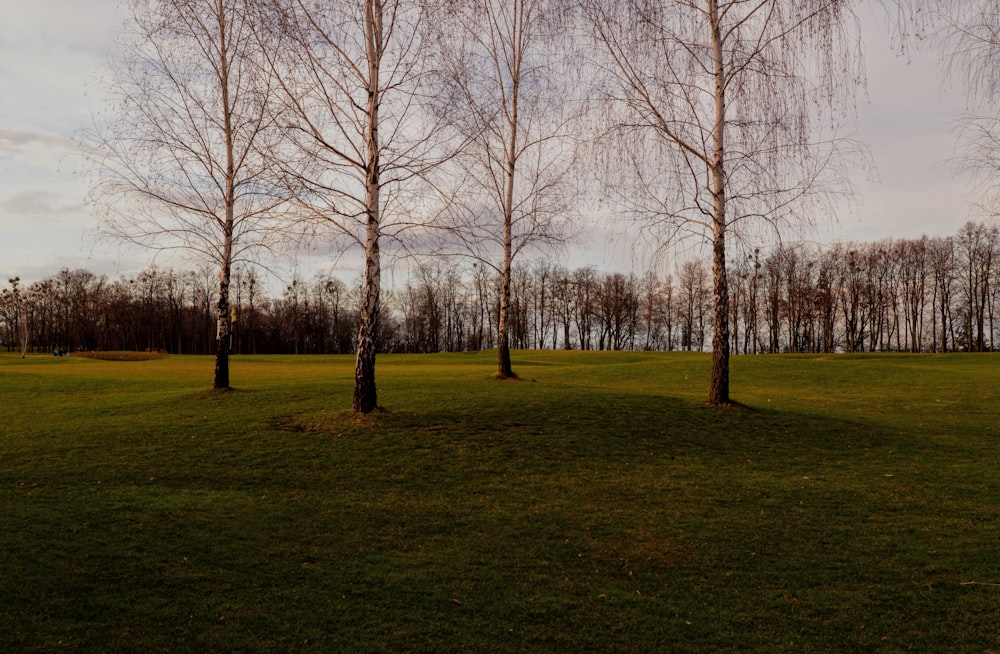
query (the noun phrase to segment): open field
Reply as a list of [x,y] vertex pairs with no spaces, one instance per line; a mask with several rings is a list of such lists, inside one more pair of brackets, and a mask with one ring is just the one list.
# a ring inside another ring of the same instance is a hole
[[518,352],[513,360],[521,382],[491,380],[495,353],[379,357],[380,401],[387,409],[362,420],[349,415],[354,360],[346,357],[237,357],[233,361],[234,392],[210,392],[213,359],[180,356],[138,362],[0,355],[0,651],[695,652],[1000,651],[1000,355],[771,356],[733,359],[733,394],[746,408],[706,409],[709,356],[686,354]]

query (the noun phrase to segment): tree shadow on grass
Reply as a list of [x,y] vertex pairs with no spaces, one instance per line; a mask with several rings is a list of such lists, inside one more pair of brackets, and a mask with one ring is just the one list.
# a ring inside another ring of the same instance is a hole
[[528,451],[543,449],[629,457],[632,445],[669,453],[680,449],[708,456],[737,457],[780,448],[784,451],[821,452],[890,446],[894,438],[889,430],[848,420],[754,407],[738,403],[724,406],[709,406],[702,402],[648,393],[602,391],[598,393],[568,387],[554,393],[535,392],[538,388],[517,384],[500,388],[517,389],[516,402],[507,402],[505,397],[478,396],[470,401],[442,401],[435,397],[422,402],[409,402],[361,416],[348,410],[317,411],[285,416],[275,422],[275,427],[284,431],[365,439],[372,436],[396,438],[400,447],[417,442],[423,448],[439,439],[442,446],[458,443],[473,446],[480,441],[506,442]]
[[[531,651],[655,651],[666,643],[682,643],[690,651],[766,651],[784,650],[854,651],[873,647],[868,634],[889,638],[887,646],[916,642],[912,629],[936,630],[937,638],[965,639],[954,648],[981,652],[988,643],[973,634],[995,634],[993,595],[985,588],[957,587],[958,579],[986,579],[994,569],[992,531],[949,520],[955,515],[988,526],[992,506],[970,490],[964,498],[942,490],[957,474],[944,468],[937,488],[885,475],[905,437],[874,424],[763,408],[708,408],[698,401],[659,394],[539,384],[494,384],[481,380],[463,387],[426,384],[417,397],[390,392],[391,408],[360,417],[347,410],[321,410],[330,398],[323,386],[226,394],[194,391],[157,411],[165,436],[135,460],[135,442],[108,439],[39,487],[6,484],[13,528],[6,531],[9,564],[1,615],[36,644],[72,636],[84,646],[115,642],[148,652],[197,641],[209,649],[289,649],[309,633],[333,650],[376,641],[397,652],[434,649]],[[213,412],[234,414],[203,438],[190,437]],[[18,479],[53,470],[34,450]],[[256,631],[271,634],[267,644],[245,640]],[[35,589],[27,601],[17,588]]]

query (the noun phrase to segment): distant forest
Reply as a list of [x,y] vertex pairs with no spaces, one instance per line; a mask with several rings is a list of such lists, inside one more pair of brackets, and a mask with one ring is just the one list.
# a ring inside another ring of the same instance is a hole
[[[733,353],[909,351],[913,352],[993,351],[1000,320],[1000,227],[969,222],[954,236],[828,246],[797,244],[751,252],[729,265]],[[15,277],[0,293],[0,344],[8,351],[150,350],[186,354],[215,353],[217,279],[213,270],[190,271],[150,268],[132,277],[113,279],[83,270],[64,269],[52,277],[25,286]],[[542,260],[515,267],[512,288],[511,345],[519,349],[646,350],[703,350],[711,346],[712,300],[711,270],[704,261],[684,261],[670,275],[603,273],[590,267],[571,269]],[[481,350],[495,347],[499,278],[479,268],[438,261],[417,267],[403,286],[387,293],[378,334],[378,351],[410,353]],[[292,280],[278,297],[269,297],[255,271],[242,268],[233,276],[232,353],[353,354],[359,313],[360,291],[331,276]]]

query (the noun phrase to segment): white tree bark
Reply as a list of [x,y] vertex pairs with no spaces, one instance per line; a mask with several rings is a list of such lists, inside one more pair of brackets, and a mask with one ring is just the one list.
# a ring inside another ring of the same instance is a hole
[[550,246],[562,240],[572,202],[566,180],[574,161],[570,139],[574,118],[581,112],[568,75],[569,37],[565,29],[572,3],[559,0],[444,0],[434,36],[446,90],[438,109],[464,142],[448,171],[458,183],[451,186],[449,210],[439,224],[464,250],[464,254],[493,269],[499,278],[498,337],[498,378],[515,377],[510,357],[511,287],[513,264],[524,248]]
[[155,250],[179,250],[197,260],[213,262],[218,268],[216,358],[213,387],[229,388],[230,307],[229,288],[232,267],[237,260],[254,260],[259,252],[270,249],[276,241],[272,227],[284,199],[275,189],[272,164],[264,154],[272,137],[266,100],[270,95],[268,75],[264,74],[245,0],[131,0],[131,26],[113,64],[107,120],[87,139],[97,178],[91,198],[104,212],[103,229],[109,236]]
[[585,12],[604,57],[593,63],[607,73],[604,89],[611,136],[618,145],[617,156],[608,163],[610,192],[665,243],[694,234],[711,244],[714,285],[713,357],[709,404],[730,403],[729,364],[730,339],[727,240],[734,230],[745,236],[752,234],[753,222],[774,229],[824,206],[825,197],[849,188],[841,163],[842,141],[826,127],[839,121],[842,106],[852,106],[856,82],[863,76],[859,53],[849,35],[854,2],[839,0],[757,0],[704,0],[655,4],[645,0],[584,0]]
[[419,226],[422,212],[418,194],[412,192],[435,162],[440,139],[435,136],[438,125],[420,110],[424,98],[430,96],[422,47],[424,7],[407,0],[336,0],[327,3],[268,1],[260,21],[269,68],[279,81],[282,107],[278,119],[288,140],[275,155],[303,217],[302,226],[309,237],[325,246],[356,247],[364,253],[364,273],[357,344],[353,409],[366,414],[378,408],[375,369],[381,307],[381,257],[385,242],[400,242],[406,232]]

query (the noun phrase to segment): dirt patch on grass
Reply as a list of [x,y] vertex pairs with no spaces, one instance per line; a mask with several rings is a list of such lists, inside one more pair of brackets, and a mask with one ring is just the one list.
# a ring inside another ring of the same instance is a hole
[[383,421],[390,413],[381,407],[368,414],[357,414],[352,410],[330,411],[323,411],[307,414],[281,417],[275,420],[274,427],[280,431],[295,433],[303,433],[341,435],[346,432],[355,430],[366,431],[374,431],[383,426]]
[[712,410],[728,412],[743,413],[753,413],[757,411],[748,405],[735,401],[731,401],[721,404],[714,404],[707,401],[702,403],[704,407]]
[[164,352],[142,352],[120,351],[86,351],[82,352],[73,352],[70,356],[74,358],[87,358],[108,361],[146,361],[166,358],[168,355]]

